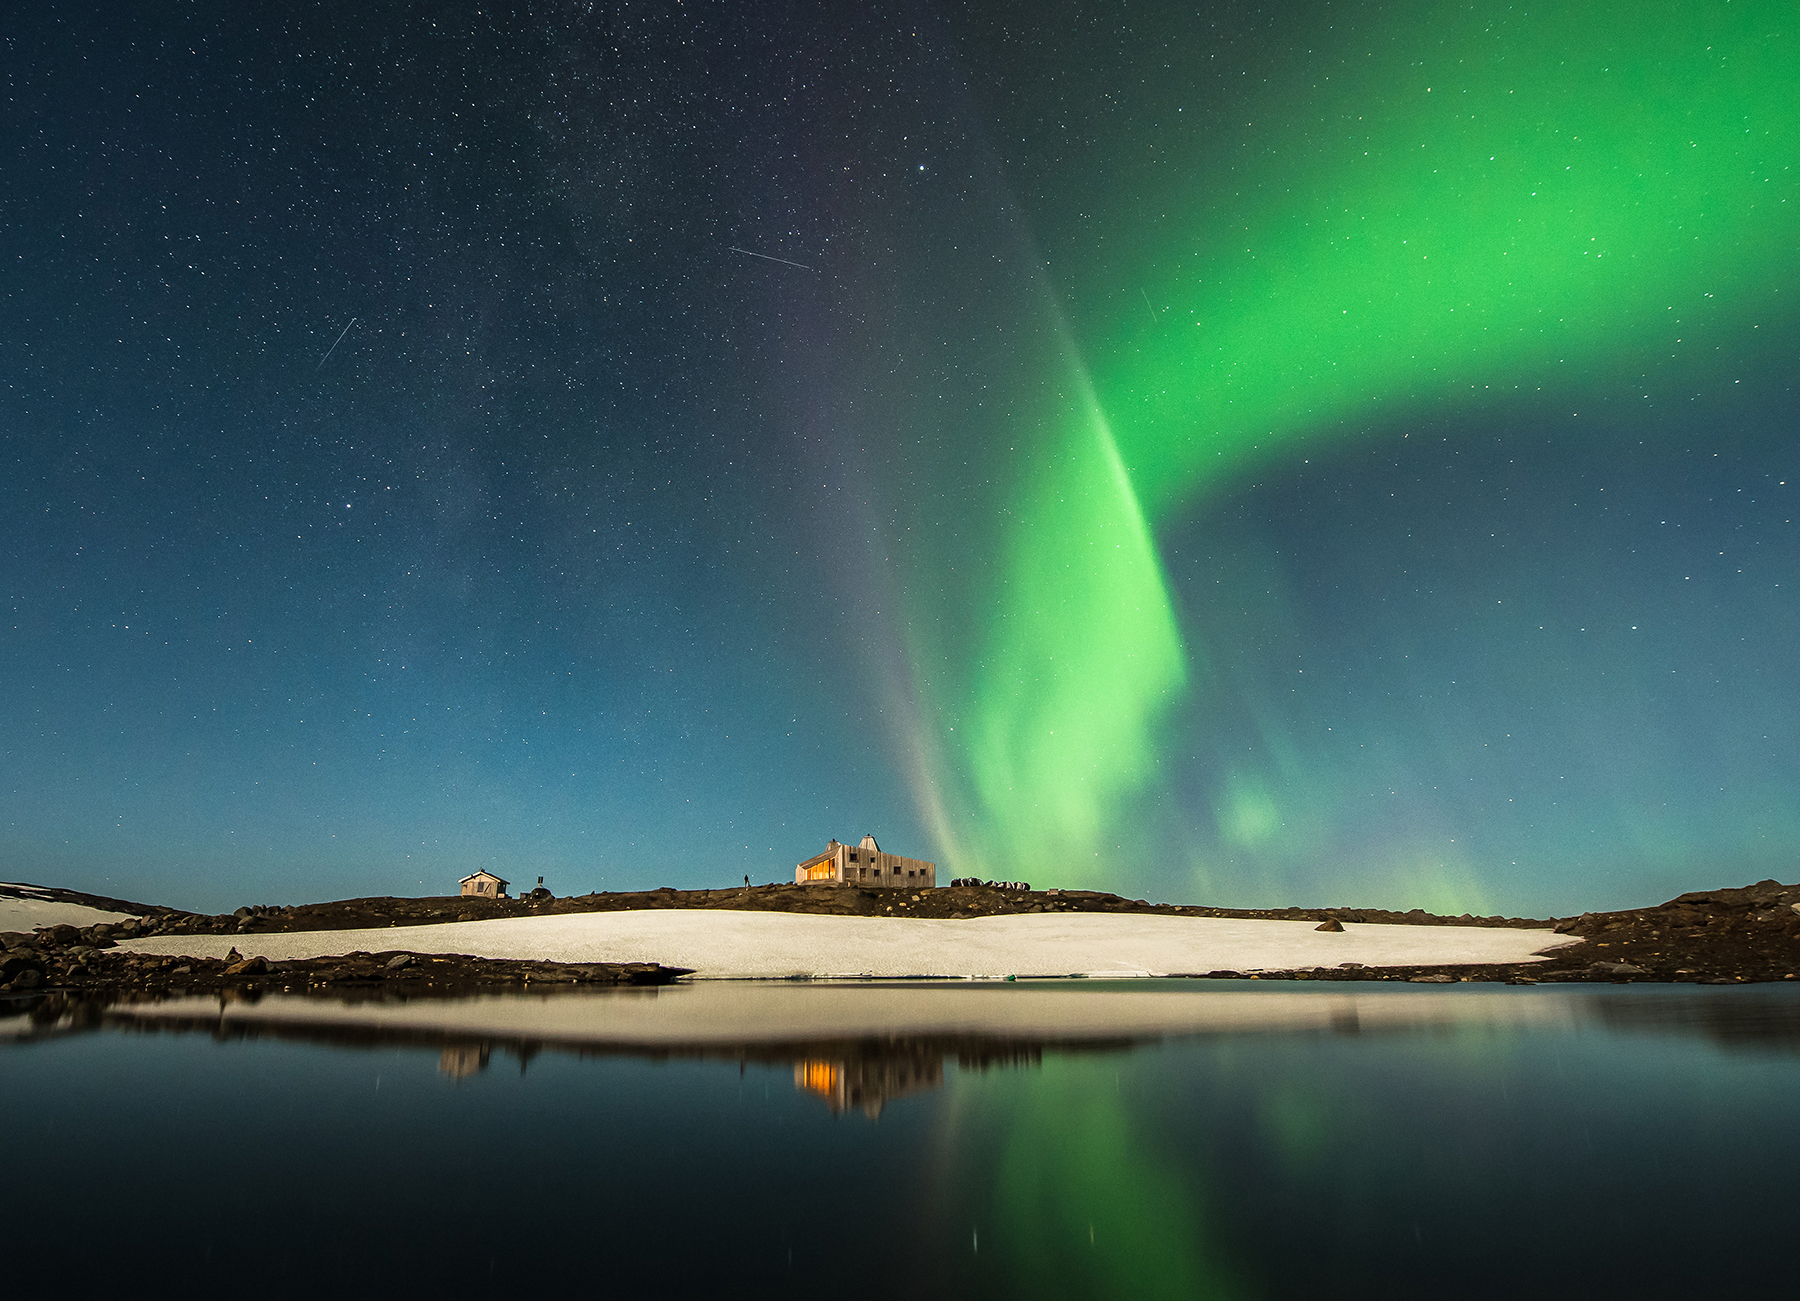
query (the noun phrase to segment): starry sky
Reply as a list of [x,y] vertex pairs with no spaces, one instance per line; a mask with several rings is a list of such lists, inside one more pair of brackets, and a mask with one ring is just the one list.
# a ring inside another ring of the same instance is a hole
[[1791,3],[1569,0],[1535,9],[1455,3],[823,4],[33,5],[0,35],[0,875],[191,907],[446,891],[478,867],[563,892],[781,879],[828,838],[863,835],[963,874],[1240,906],[1335,903],[1545,915],[1796,873],[1800,812],[1796,271],[1800,271],[1800,27]]

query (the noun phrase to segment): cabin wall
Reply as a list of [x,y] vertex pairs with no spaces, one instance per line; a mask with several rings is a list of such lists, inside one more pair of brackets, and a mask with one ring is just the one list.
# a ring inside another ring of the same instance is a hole
[[936,865],[932,862],[839,844],[834,852],[807,860],[796,868],[796,882],[802,884],[850,884],[882,888],[915,889],[935,888]]

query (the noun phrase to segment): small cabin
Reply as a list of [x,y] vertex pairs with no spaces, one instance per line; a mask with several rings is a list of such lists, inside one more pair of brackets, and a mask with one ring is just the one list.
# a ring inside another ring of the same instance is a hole
[[493,898],[502,898],[507,896],[508,881],[486,871],[479,871],[461,879],[460,895]]

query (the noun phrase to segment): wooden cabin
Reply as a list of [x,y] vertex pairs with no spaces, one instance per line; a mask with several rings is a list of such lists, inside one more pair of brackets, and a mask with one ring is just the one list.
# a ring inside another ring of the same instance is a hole
[[914,889],[935,889],[935,863],[882,852],[872,835],[865,835],[859,845],[851,846],[831,840],[823,853],[798,865],[795,879],[798,884],[852,884],[876,887]]
[[490,898],[503,898],[507,896],[508,881],[486,871],[479,871],[461,879],[460,895]]

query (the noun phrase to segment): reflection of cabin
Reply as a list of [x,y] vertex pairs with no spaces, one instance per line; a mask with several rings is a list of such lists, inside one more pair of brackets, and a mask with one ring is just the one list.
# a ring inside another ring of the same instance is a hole
[[802,884],[850,884],[914,889],[935,887],[935,863],[882,853],[872,835],[865,835],[859,845],[850,847],[831,839],[824,853],[798,865],[796,871],[796,882]]
[[901,1095],[943,1087],[943,1060],[941,1054],[931,1053],[844,1059],[808,1058],[794,1062],[795,1089],[821,1097],[835,1115],[852,1108],[859,1108],[871,1119],[878,1118],[886,1102]]
[[439,1071],[455,1079],[465,1078],[487,1068],[490,1058],[490,1047],[485,1044],[447,1044],[441,1049]]
[[461,879],[460,895],[494,898],[506,897],[508,881],[486,871],[479,871]]

